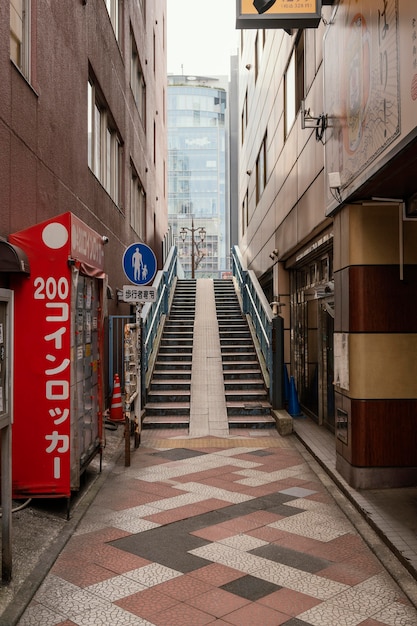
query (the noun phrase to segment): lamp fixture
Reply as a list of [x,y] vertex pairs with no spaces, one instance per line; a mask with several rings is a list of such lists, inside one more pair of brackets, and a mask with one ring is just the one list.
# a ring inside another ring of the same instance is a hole
[[[199,246],[203,244],[205,240],[206,236],[206,229],[203,227],[194,227],[194,220],[192,217],[192,223],[191,228],[183,226],[180,230],[179,234],[183,242],[185,242],[187,236],[187,232],[191,232],[191,261],[192,279],[196,278],[195,277],[195,271],[201,261],[205,255],[205,253],[199,249]],[[196,241],[195,236],[196,231],[198,232],[200,239],[199,243]]]
[[252,173],[252,170],[248,169],[246,172],[249,177]]
[[305,109],[305,102],[303,99],[301,102],[301,129],[315,129],[316,141],[322,141],[325,131],[328,126],[328,115],[322,112],[318,117],[314,116],[310,113],[310,108]]
[[248,62],[245,66],[245,68],[249,71],[252,67],[253,66],[249,63]]

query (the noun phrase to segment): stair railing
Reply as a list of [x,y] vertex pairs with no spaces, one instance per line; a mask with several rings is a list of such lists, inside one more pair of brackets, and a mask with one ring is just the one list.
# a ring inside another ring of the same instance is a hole
[[157,351],[157,341],[160,336],[164,319],[169,310],[170,302],[173,296],[177,276],[178,262],[177,248],[173,246],[170,251],[162,270],[158,271],[152,285],[156,290],[156,301],[152,303],[146,303],[143,307],[141,316],[142,330],[142,354],[141,365],[142,395],[145,396],[146,385],[151,373],[149,368],[153,362],[152,355]]
[[269,392],[270,400],[274,399],[273,350],[273,323],[274,315],[265,295],[253,270],[247,270],[245,266],[238,246],[234,246],[232,250],[232,257],[233,273],[240,293],[243,313],[249,316],[261,351],[265,362],[269,378]]

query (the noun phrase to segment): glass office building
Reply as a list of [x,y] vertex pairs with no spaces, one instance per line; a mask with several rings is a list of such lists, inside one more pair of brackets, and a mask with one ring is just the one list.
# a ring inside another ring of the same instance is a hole
[[[168,217],[174,240],[177,246],[186,277],[191,277],[194,260],[195,277],[220,277],[229,269],[229,221],[227,169],[227,78],[186,77],[182,76],[168,76]],[[204,242],[200,237],[200,228],[205,230]],[[194,252],[192,246],[194,234]]]

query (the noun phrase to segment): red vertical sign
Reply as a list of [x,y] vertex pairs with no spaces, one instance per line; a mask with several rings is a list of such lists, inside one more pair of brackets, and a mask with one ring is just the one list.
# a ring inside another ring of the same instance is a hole
[[26,251],[30,265],[30,276],[14,278],[15,303],[14,396],[13,453],[13,487],[15,495],[70,496],[71,455],[75,454],[71,423],[71,297],[72,293],[70,259],[76,251],[79,259],[99,268],[103,266],[103,251],[99,236],[71,213],[67,213],[9,236],[9,241]]

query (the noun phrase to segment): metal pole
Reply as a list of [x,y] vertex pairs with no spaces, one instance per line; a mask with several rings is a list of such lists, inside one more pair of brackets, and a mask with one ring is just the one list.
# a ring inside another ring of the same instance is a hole
[[134,433],[135,448],[139,447],[139,443],[141,424],[141,407],[142,385],[142,322],[141,318],[142,308],[143,305],[140,302],[136,304],[136,314],[137,336],[137,396],[136,400],[137,404],[137,410],[135,410],[135,435]]
[[194,225],[194,221],[192,217],[191,237],[192,238],[191,243],[192,251],[191,249],[192,259],[192,279],[196,278],[195,277],[195,255],[194,244],[195,246],[194,239],[194,230],[195,232]]
[[4,583],[10,582],[12,578],[12,542],[11,538],[12,518],[12,480],[11,457],[11,425],[9,424],[1,430],[1,486],[2,508],[2,579]]
[[284,405],[284,350],[283,346],[284,342],[284,322],[283,318],[279,316],[275,316],[272,321],[273,326],[272,329],[273,335],[272,348],[273,352],[272,356],[273,360],[272,372],[273,370],[272,389],[272,403],[274,409],[282,409]]

